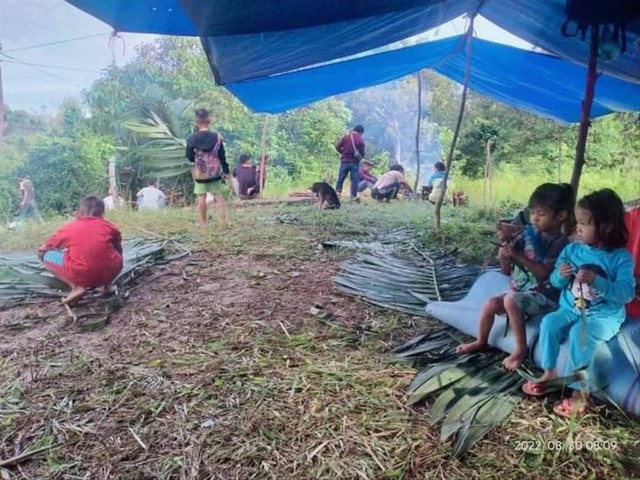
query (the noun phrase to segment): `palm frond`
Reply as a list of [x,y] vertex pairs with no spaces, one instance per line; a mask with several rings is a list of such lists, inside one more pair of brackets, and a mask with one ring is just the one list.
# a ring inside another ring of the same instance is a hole
[[[58,297],[63,295],[64,285],[46,270],[35,254],[12,253],[0,256],[0,307],[5,307],[17,304],[33,296],[39,296]],[[124,242],[123,247],[124,264],[123,269],[113,283],[120,288],[124,287],[148,268],[153,265],[167,262],[189,253],[179,244],[165,240],[154,240],[132,239]],[[169,255],[169,247],[175,251],[174,255]]]
[[185,156],[186,142],[177,131],[175,120],[170,111],[161,109],[161,115],[154,110],[147,111],[143,119],[131,119],[123,122],[123,126],[146,141],[141,145],[130,149],[133,154],[140,156],[144,165],[160,177],[170,177],[182,175],[188,172],[190,166]]

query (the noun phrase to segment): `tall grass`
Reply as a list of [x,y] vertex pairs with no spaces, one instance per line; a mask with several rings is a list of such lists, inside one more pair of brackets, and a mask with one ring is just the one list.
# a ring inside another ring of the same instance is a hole
[[[533,190],[539,185],[546,182],[557,182],[557,176],[551,175],[546,172],[524,172],[514,165],[505,165],[500,170],[495,172],[491,185],[491,200],[487,199],[487,205],[498,205],[506,203],[526,203]],[[594,170],[586,166],[581,178],[578,197],[602,188],[613,188],[625,202],[640,197],[640,170],[624,172],[617,170]],[[484,205],[484,179],[470,179],[465,177],[455,178],[455,189],[464,191],[469,197],[472,205]],[[570,182],[571,171],[566,168],[566,172],[562,172],[562,182]],[[489,186],[487,184],[487,198]]]

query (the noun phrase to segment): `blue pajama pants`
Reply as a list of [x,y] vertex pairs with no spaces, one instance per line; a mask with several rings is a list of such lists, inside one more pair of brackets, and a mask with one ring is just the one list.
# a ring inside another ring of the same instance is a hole
[[[598,346],[614,337],[619,331],[625,316],[608,316],[597,311],[588,311],[586,318],[586,337],[583,345],[581,339],[581,313],[561,308],[554,312],[547,314],[542,321],[539,336],[539,342],[541,350],[542,368],[546,370],[555,369],[558,358],[561,342],[568,337],[570,362],[567,366],[567,375],[578,369],[585,367],[589,368],[590,387],[596,387],[593,383],[594,377],[591,366],[595,351]],[[572,384],[570,388],[581,389],[579,384]]]

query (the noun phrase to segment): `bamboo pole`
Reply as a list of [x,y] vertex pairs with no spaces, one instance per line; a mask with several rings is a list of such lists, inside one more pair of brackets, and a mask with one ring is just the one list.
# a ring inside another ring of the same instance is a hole
[[266,162],[267,154],[266,156],[267,143],[268,121],[268,114],[265,114],[264,119],[262,137],[261,156],[260,169],[259,182],[260,188],[259,197],[263,199],[265,185],[266,181]]
[[415,139],[416,157],[416,178],[414,184],[414,192],[418,192],[418,187],[420,175],[420,169],[421,165],[420,158],[420,128],[422,113],[422,84],[420,72],[419,70],[417,73],[418,91],[417,89],[418,96],[418,100],[417,119]]
[[595,93],[595,86],[597,79],[597,61],[599,37],[599,25],[591,26],[590,35],[590,43],[588,69],[585,90],[585,94],[581,108],[581,117],[578,137],[576,147],[576,151],[571,181],[571,185],[574,190],[574,194],[577,195],[582,171],[585,161],[585,154],[589,128],[591,123],[590,118],[591,107]]
[[[452,162],[453,156],[465,110],[467,96],[470,77],[472,46],[474,21],[476,14],[474,13],[470,18],[470,23],[466,33],[466,61],[465,72],[462,95],[459,112],[450,149],[446,161],[445,175],[443,181],[445,187],[447,184]],[[442,205],[446,192],[446,188],[442,188],[435,207],[436,227],[437,232],[441,230],[441,211]]]

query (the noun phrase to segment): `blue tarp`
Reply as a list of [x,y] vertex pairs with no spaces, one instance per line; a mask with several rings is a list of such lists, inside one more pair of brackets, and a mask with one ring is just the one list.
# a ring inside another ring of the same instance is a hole
[[[394,80],[424,68],[429,68],[455,81],[462,82],[466,63],[466,48],[458,48],[464,37],[454,37],[448,39],[425,43],[396,50],[276,76],[227,85],[228,89],[250,108],[258,112],[278,113],[308,104],[326,97]],[[579,122],[580,107],[584,92],[586,68],[551,56],[494,43],[473,38],[470,88],[496,100],[526,111],[564,122]],[[598,81],[592,111],[592,118],[616,111],[640,111],[640,85],[603,74]]]
[[[588,43],[578,38],[564,38],[559,28],[565,19],[565,0],[531,1],[527,0],[380,0],[174,0],[66,0],[72,4],[109,24],[119,31],[200,36],[218,84],[224,84],[281,73],[367,51],[408,37],[444,23],[462,14],[476,11],[504,29],[564,59],[583,64],[588,61]],[[640,83],[640,64],[635,45],[640,38],[640,17],[627,22],[628,51],[614,61],[600,64],[604,71]],[[604,5],[611,0],[600,0]]]
[[[464,52],[444,59],[455,40],[430,43],[346,62],[339,59],[390,44],[446,22],[466,12],[479,12],[497,25],[575,65],[547,56],[475,40],[471,88],[495,99],[528,111],[567,122],[577,121],[586,74],[584,70],[588,57],[588,41],[563,37],[560,28],[565,19],[565,0],[484,0],[315,0],[311,1],[289,0],[66,0],[72,4],[108,23],[119,31],[200,36],[217,83],[225,85],[256,111],[278,112],[335,94],[382,83],[428,66],[459,82],[462,78]],[[639,110],[640,90],[627,82],[616,80],[613,76],[640,84],[640,64],[636,45],[640,40],[640,18],[627,21],[628,50],[612,62],[598,62],[604,74],[597,83],[593,117],[613,111]],[[329,66],[313,67],[330,61],[338,62]]]
[[118,31],[200,36],[216,81],[219,85],[281,73],[353,55],[401,40],[447,22],[477,7],[480,0],[336,0],[80,0],[66,0],[70,3],[113,26]]

